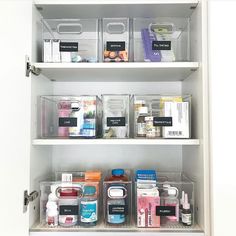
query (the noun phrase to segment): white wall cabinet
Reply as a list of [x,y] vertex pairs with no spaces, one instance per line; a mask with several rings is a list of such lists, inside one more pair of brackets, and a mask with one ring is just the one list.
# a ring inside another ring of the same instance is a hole
[[[38,0],[30,1],[14,1],[1,3],[0,12],[8,21],[1,20],[1,27],[4,31],[4,44],[13,44],[4,48],[3,71],[4,85],[1,89],[4,99],[8,98],[2,109],[15,116],[4,116],[2,123],[12,123],[17,120],[17,125],[5,126],[1,136],[3,143],[3,156],[7,153],[6,164],[1,165],[0,169],[7,177],[10,171],[15,174],[7,178],[7,182],[1,178],[1,184],[7,192],[11,192],[9,200],[12,204],[3,206],[4,211],[10,211],[17,222],[13,224],[6,219],[2,219],[5,235],[57,236],[68,235],[126,235],[185,236],[210,236],[210,201],[209,180],[210,172],[209,139],[208,75],[207,54],[207,0],[103,0],[99,1],[91,0]],[[76,228],[70,229],[62,228],[50,229],[39,224],[39,198],[29,204],[28,211],[23,214],[23,191],[39,191],[39,183],[56,171],[72,169],[76,166],[80,169],[92,168],[107,169],[119,166],[133,169],[155,167],[162,171],[183,171],[196,182],[196,225],[189,228],[163,228],[155,230],[139,230],[133,226],[119,230],[106,228],[102,225],[97,228],[89,229]],[[178,140],[174,139],[162,140],[76,140],[40,139],[37,134],[37,100],[39,95],[98,94],[127,94],[192,94],[192,139]],[[89,64],[47,63],[41,63],[42,27],[41,18],[88,18],[90,17],[154,17],[183,18],[189,22],[189,61],[184,62],[156,63],[142,63],[138,62],[120,63],[93,63]],[[39,76],[31,73],[29,77],[25,77],[25,55],[29,56],[31,65],[40,70]],[[4,133],[14,134],[6,139]],[[13,64],[5,62],[14,62],[15,67],[9,67]],[[19,113],[19,119],[13,111]],[[12,94],[8,93],[10,86]]]

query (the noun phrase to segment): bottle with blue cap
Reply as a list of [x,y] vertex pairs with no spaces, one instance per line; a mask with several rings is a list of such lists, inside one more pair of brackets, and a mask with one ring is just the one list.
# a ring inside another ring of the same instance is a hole
[[107,203],[107,223],[114,225],[120,224],[124,224],[126,221],[128,210],[127,196],[128,192],[127,190],[127,186],[125,182],[129,180],[126,174],[124,169],[113,169],[111,172],[111,176],[109,176],[106,180],[112,182],[109,187],[107,191],[107,198],[108,196]]
[[96,188],[95,186],[85,186],[83,196],[80,202],[80,225],[87,226],[87,227],[94,226],[95,226],[98,220],[98,201],[97,197]]
[[108,179],[108,181],[128,181],[128,177],[125,175],[125,173],[124,169],[112,169],[111,175],[112,174]]

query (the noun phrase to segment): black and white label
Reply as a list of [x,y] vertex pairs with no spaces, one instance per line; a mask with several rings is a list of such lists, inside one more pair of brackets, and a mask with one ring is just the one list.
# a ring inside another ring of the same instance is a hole
[[109,205],[109,214],[112,215],[128,215],[128,206],[126,205]]
[[72,118],[68,117],[59,117],[59,127],[77,127],[77,118],[73,117]]
[[108,41],[106,44],[106,50],[109,51],[125,51],[125,41]]
[[181,131],[168,131],[168,135],[171,136],[182,136],[183,134],[183,132]]
[[79,211],[78,210],[78,205],[63,205],[59,206],[59,214],[62,215],[78,215]]
[[78,42],[60,42],[60,52],[78,52]]
[[156,215],[159,216],[176,216],[176,206],[156,206]]
[[192,217],[191,213],[189,213],[183,214],[182,212],[182,222],[187,225],[191,225],[192,223]]
[[107,126],[110,127],[115,127],[126,126],[125,121],[125,117],[107,117]]
[[171,41],[152,41],[152,50],[171,50]]
[[153,120],[153,126],[172,126],[172,117],[154,117]]

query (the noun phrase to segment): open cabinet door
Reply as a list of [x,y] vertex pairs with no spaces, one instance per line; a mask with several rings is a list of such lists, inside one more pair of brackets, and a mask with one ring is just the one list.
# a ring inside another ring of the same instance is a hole
[[30,123],[31,83],[30,78],[25,76],[25,55],[30,56],[31,52],[32,22],[32,3],[30,0],[12,1],[6,0],[0,2],[0,43],[1,47],[0,66],[0,78],[1,82],[0,89],[1,104],[0,127],[0,156],[1,160],[0,169],[0,200],[1,204],[0,225],[0,235],[9,236],[17,235],[18,236],[25,236],[29,234],[29,218],[28,211],[23,214],[24,191],[29,189],[30,143]]
[[[231,0],[211,0],[209,3],[209,35],[210,75],[211,99],[211,144],[212,174],[212,216],[213,220],[212,225],[213,236],[231,235],[235,235],[236,187],[236,173],[235,168],[236,164],[235,153],[235,135],[236,131],[235,122],[235,90],[236,86],[235,73],[235,57],[236,51],[234,45],[230,43],[236,36],[235,30],[236,14],[236,2]],[[227,33],[227,39],[222,36],[222,30]],[[228,38],[228,43],[225,42]],[[227,43],[227,50],[225,47]]]

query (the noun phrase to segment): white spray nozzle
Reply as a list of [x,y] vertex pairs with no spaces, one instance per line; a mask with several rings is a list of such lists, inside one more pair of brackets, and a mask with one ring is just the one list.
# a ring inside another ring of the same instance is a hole
[[190,209],[190,204],[188,202],[188,194],[185,194],[184,197],[183,209],[188,209],[186,210]]
[[182,192],[181,199],[180,200],[180,204],[183,205],[185,196],[185,192],[183,190]]

